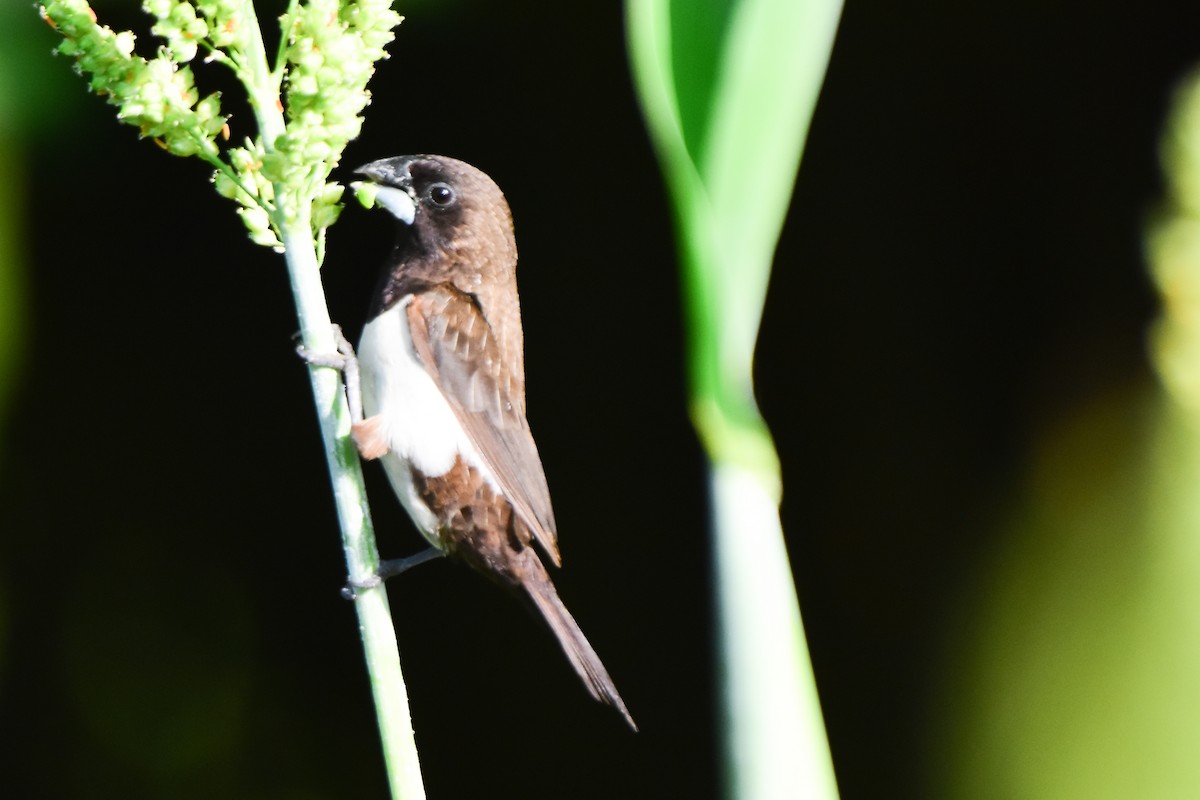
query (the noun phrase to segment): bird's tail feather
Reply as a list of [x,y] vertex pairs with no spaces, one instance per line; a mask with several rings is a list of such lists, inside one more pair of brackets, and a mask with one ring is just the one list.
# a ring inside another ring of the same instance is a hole
[[605,667],[578,625],[561,600],[548,577],[543,581],[529,582],[525,586],[528,595],[556,637],[572,666],[591,694],[597,701],[610,705],[619,712],[634,731],[639,730],[625,705]]

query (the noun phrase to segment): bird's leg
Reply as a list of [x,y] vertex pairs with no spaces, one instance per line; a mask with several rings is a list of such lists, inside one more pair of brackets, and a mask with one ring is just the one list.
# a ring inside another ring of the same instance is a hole
[[418,565],[443,556],[445,552],[432,546],[425,550],[406,558],[381,561],[374,575],[363,581],[357,581],[349,580],[342,591],[342,596],[349,600],[354,600],[357,596],[357,591],[373,588],[384,581]]
[[[336,369],[342,372],[352,421],[352,436],[362,456],[368,459],[378,458],[386,452],[386,445],[371,441],[369,437],[376,428],[371,422],[378,422],[378,416],[364,423],[359,366],[355,351],[338,324],[333,324],[332,329],[338,348],[337,353],[313,353],[301,344],[296,347],[297,354],[310,365]],[[443,555],[437,548],[432,547],[408,558],[381,561],[375,574],[363,581],[348,580],[341,593],[348,600],[356,599],[357,591],[373,588],[388,578],[399,574],[417,565]]]
[[343,333],[339,325],[333,324],[332,329],[338,349],[336,353],[315,353],[310,351],[302,344],[297,345],[296,352],[305,361],[311,365],[336,369],[342,372],[347,394],[352,423],[363,422],[363,412],[358,360],[353,347]]
[[412,556],[405,558],[381,561],[376,574],[379,580],[386,580],[402,573],[413,567],[445,555],[444,551],[436,547],[430,547]]

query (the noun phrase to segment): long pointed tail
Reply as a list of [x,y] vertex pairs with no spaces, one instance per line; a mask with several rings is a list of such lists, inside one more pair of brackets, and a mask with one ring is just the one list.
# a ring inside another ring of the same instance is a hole
[[527,594],[541,614],[559,642],[570,663],[590,693],[598,701],[609,705],[619,711],[634,732],[639,729],[626,707],[605,667],[576,622],[563,603],[548,576],[543,573],[542,580],[528,581],[524,586]]

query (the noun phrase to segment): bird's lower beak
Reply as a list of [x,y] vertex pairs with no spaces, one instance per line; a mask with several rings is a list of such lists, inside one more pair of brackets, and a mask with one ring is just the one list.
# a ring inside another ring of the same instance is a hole
[[380,186],[375,197],[375,202],[383,207],[399,220],[407,225],[411,225],[415,219],[416,206],[414,200],[407,191],[385,186]]
[[373,197],[373,203],[382,206],[403,223],[411,225],[415,219],[416,205],[412,195],[411,180],[406,163],[394,158],[372,162],[355,170],[355,174],[361,175],[377,187]]

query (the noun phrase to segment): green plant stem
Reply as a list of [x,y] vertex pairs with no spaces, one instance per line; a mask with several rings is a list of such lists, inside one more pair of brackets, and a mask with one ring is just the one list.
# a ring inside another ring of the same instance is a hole
[[[425,794],[392,620],[384,586],[380,584],[371,589],[356,592],[355,602],[392,795],[397,800],[424,800]],[[376,574],[379,559],[358,455],[350,438],[351,418],[346,396],[335,370],[311,366],[310,378],[342,535],[348,574],[352,582],[362,582]],[[278,202],[290,195],[277,186],[275,216],[281,237],[303,344],[310,352],[333,353],[337,348],[320,278],[319,264],[315,250],[308,203],[290,210]],[[240,66],[266,151],[273,152],[276,138],[285,132],[285,119],[279,104],[279,78],[269,68],[259,25],[246,25],[239,48],[244,57]],[[252,0],[243,0],[245,20],[255,20]]]
[[[355,601],[393,799],[418,800],[425,797],[405,686],[401,672],[396,637],[383,584],[356,593]],[[331,478],[350,580],[361,582],[375,575],[379,561],[358,456],[349,437],[351,422],[346,396],[334,370],[313,366],[310,376]],[[301,215],[284,228],[283,242],[303,343],[313,352],[334,352],[336,348],[321,283],[307,215]]]
[[268,151],[274,150],[274,141],[285,132],[286,124],[280,101],[280,79],[269,67],[260,27],[257,23],[252,0],[242,0],[242,16],[247,20],[255,20],[254,24],[242,25],[237,50],[243,55],[235,68],[249,95],[250,104],[254,112],[263,143]]

